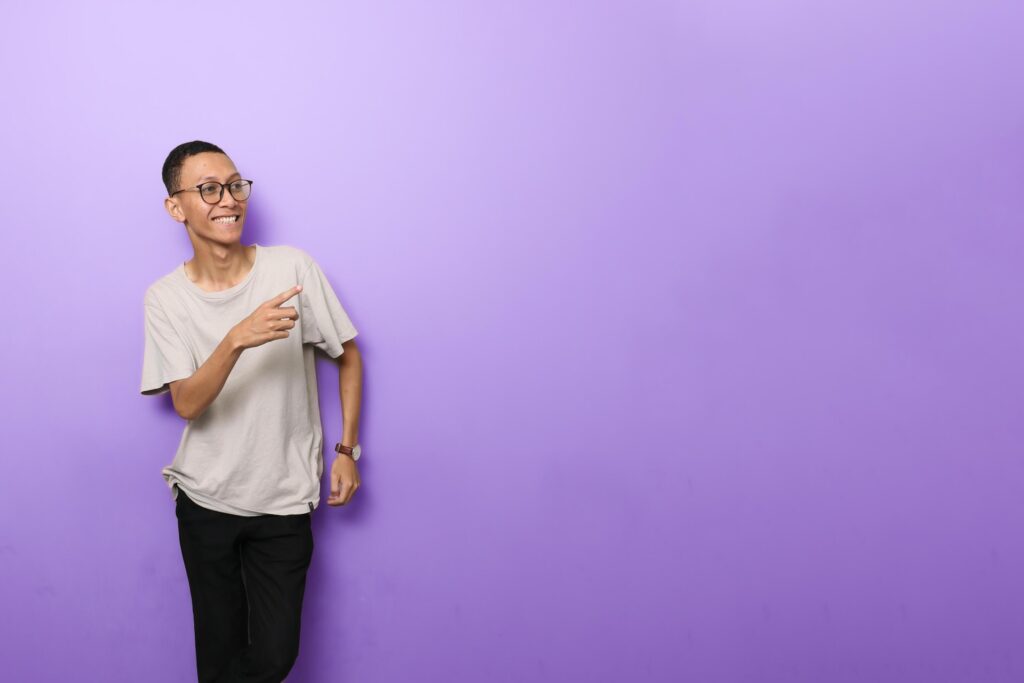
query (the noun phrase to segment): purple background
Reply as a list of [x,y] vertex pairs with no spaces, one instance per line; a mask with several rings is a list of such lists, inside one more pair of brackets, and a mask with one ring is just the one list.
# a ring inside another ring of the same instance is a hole
[[[12,681],[194,681],[191,609],[170,494],[159,472],[172,459],[183,425],[167,398],[139,396],[144,288],[193,254],[182,226],[165,215],[159,167],[173,145],[199,137],[222,146],[255,185],[243,243],[300,245],[320,261],[358,328],[366,365],[360,489],[350,507],[318,509],[300,655],[289,681],[632,681],[981,682],[1024,680],[1022,570],[1021,271],[1024,15],[1019,2],[707,1],[694,2],[170,3],[7,3],[0,26],[2,286],[8,323],[3,335],[3,457],[0,461],[0,677]],[[318,357],[325,439],[340,435],[336,365]]]

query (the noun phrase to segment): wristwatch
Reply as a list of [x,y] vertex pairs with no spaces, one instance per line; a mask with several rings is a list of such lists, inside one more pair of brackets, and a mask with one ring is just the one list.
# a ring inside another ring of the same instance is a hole
[[353,447],[345,446],[339,441],[334,448],[336,452],[346,454],[352,457],[354,461],[358,461],[361,454],[361,448],[359,442]]

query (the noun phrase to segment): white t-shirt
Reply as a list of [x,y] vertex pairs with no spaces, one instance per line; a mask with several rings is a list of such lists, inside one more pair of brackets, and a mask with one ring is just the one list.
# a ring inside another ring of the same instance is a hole
[[287,245],[263,246],[256,244],[255,261],[245,279],[227,290],[207,292],[188,279],[182,264],[152,284],[144,293],[145,337],[141,394],[152,395],[169,392],[169,382],[190,377],[207,359],[233,326],[252,313],[258,305],[300,283],[304,289],[280,306],[297,308],[299,318],[288,337],[243,350],[218,396],[197,419],[188,421],[172,463],[161,471],[176,501],[179,487],[202,507],[242,516],[265,514],[287,515],[311,512],[319,505],[321,477],[324,469],[322,428],[319,408],[313,346],[321,349],[334,359],[343,353],[342,343],[357,336],[357,331],[318,264],[304,250]]

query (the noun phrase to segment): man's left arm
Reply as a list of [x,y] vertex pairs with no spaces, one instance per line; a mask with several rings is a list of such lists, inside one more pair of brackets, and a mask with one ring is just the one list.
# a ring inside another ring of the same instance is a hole
[[[358,442],[359,425],[362,393],[362,358],[354,338],[342,343],[343,353],[338,357],[339,365],[339,383],[340,397],[343,420],[343,434],[341,442],[343,446],[355,446]],[[327,501],[329,505],[346,505],[360,485],[359,476],[356,463],[351,456],[341,453],[336,453],[331,470],[331,492]]]

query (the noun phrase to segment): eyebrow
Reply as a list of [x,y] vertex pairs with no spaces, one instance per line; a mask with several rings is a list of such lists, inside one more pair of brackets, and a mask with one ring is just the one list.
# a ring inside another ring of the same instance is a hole
[[[199,180],[200,183],[209,180],[217,180],[217,176],[208,176],[210,175],[204,177]],[[236,171],[236,172],[228,176],[228,180],[229,179],[236,176],[240,177],[240,173]]]

